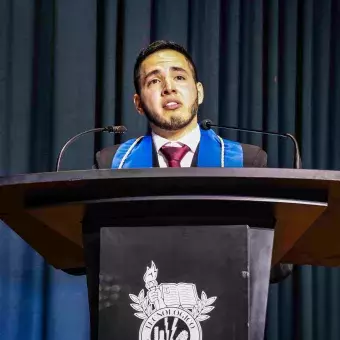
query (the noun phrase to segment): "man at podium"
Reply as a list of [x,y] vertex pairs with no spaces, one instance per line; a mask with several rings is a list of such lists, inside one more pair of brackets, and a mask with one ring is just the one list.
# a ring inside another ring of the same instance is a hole
[[[156,41],[141,51],[136,60],[134,70],[134,84],[136,92],[133,99],[137,112],[148,120],[151,132],[143,136],[129,140],[122,144],[108,147],[96,153],[96,168],[103,169],[144,168],[159,167],[267,167],[267,153],[259,147],[223,139],[213,131],[201,129],[199,125],[197,116],[199,105],[203,103],[204,95],[203,84],[198,81],[196,66],[188,52],[181,46],[175,43],[167,41]],[[271,282],[278,282],[288,276],[292,270],[292,266],[287,264],[279,264],[271,270]]]
[[125,168],[172,167],[265,167],[267,162],[267,154],[257,146],[239,143],[223,139],[211,130],[204,130],[199,127],[197,115],[199,106],[204,100],[204,91],[202,83],[198,81],[196,67],[189,53],[181,46],[175,43],[166,41],[156,41],[140,52],[136,60],[134,71],[134,83],[136,92],[133,99],[137,112],[147,118],[151,130],[149,134],[128,141],[120,145],[111,146],[98,152],[96,158],[98,168],[110,168],[114,169]]

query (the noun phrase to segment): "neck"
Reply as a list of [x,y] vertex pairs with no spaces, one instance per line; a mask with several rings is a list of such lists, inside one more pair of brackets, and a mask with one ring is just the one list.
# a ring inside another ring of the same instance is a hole
[[158,135],[171,141],[175,141],[186,135],[192,131],[197,127],[197,122],[198,121],[194,120],[189,125],[182,129],[178,130],[170,131],[158,128],[152,124],[151,127],[154,133]]

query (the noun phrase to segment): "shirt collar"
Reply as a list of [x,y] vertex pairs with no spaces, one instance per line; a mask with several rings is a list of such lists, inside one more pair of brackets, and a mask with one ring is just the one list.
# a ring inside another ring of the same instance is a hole
[[171,141],[156,134],[156,133],[152,132],[152,136],[155,147],[157,151],[157,152],[165,145],[169,143],[178,143],[187,145],[191,150],[193,152],[195,152],[200,139],[200,129],[198,124],[191,132],[185,135],[179,139],[175,141]]

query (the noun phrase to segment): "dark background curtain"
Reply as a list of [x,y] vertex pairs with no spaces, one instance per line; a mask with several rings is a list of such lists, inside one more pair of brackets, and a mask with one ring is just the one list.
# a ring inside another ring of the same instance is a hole
[[[134,0],[0,0],[0,175],[10,175],[20,173],[53,171],[57,155],[64,142],[73,135],[89,128],[113,124],[125,124],[129,130],[124,139],[142,135],[147,129],[146,121],[137,114],[133,106],[133,66],[138,51],[156,38],[174,40],[188,48],[197,64],[199,76],[205,87],[205,100],[200,109],[200,118],[209,118],[218,123],[296,134],[301,147],[304,168],[340,170],[340,40],[340,0],[334,0]],[[86,282],[84,277],[73,277],[52,268],[36,253],[6,226],[0,223],[0,339],[9,340],[87,339],[89,334]],[[271,287],[268,308],[267,340],[299,339],[308,340],[340,339],[340,319],[339,269],[304,266],[296,269],[293,276],[282,283]],[[95,151],[120,140],[109,135],[85,136],[69,148],[62,164],[63,169],[87,169],[92,167]],[[292,146],[288,141],[229,132],[223,136],[263,146],[268,153],[270,167],[292,167]]]

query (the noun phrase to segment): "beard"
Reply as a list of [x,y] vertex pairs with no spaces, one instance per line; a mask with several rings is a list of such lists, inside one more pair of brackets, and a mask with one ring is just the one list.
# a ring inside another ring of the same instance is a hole
[[186,117],[180,116],[172,116],[164,118],[159,115],[151,113],[146,106],[143,101],[141,103],[144,113],[150,123],[159,128],[168,131],[175,131],[180,130],[184,128],[190,124],[197,115],[198,111],[198,95],[197,93],[196,98],[189,111],[190,114]]

